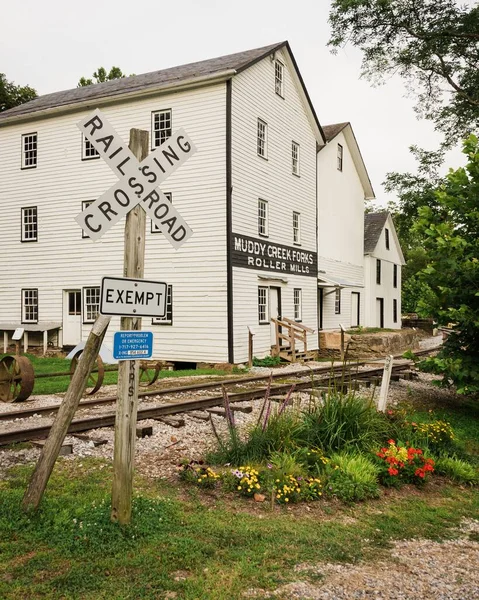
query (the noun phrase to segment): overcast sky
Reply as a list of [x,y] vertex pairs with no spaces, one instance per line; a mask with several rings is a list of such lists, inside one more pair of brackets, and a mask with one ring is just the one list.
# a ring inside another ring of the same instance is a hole
[[[240,1],[188,0],[165,1],[139,0],[132,2],[104,0],[84,0],[75,3],[56,0],[25,0],[5,4],[2,8],[2,33],[0,37],[0,71],[16,83],[34,87],[40,95],[75,87],[81,76],[90,76],[100,66],[119,66],[125,74],[138,74],[254,48],[285,40],[289,41],[321,125],[351,121],[379,203],[387,200],[381,185],[387,172],[415,170],[415,164],[408,150],[409,145],[415,144],[435,150],[440,140],[431,123],[417,120],[413,110],[414,100],[407,97],[401,80],[391,80],[379,88],[372,88],[368,82],[360,79],[361,53],[350,46],[333,56],[326,45],[329,38],[328,16],[330,0],[244,0]],[[461,163],[460,152],[455,152],[449,158],[449,165],[455,167]]]

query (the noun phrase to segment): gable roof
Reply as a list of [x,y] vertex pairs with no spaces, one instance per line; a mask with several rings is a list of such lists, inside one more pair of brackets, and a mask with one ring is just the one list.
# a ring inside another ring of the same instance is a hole
[[364,253],[367,254],[373,253],[376,247],[388,216],[388,212],[379,212],[377,213],[365,213],[364,218]]
[[228,79],[282,48],[286,47],[296,74],[298,83],[305,103],[309,109],[312,123],[320,137],[325,137],[288,42],[284,41],[278,43],[250,50],[143,74],[53,93],[41,96],[29,102],[0,113],[0,126],[15,122],[25,121],[48,116],[62,112],[67,112],[84,108],[94,108],[101,104],[108,104],[122,99],[127,100],[138,96],[142,97],[175,88],[184,88]]
[[[350,122],[343,122],[341,123],[326,125],[322,127],[326,142],[326,145],[330,143],[342,131],[345,138],[364,191],[364,195],[365,199],[370,200],[375,198],[375,194],[363,159],[355,136]],[[326,146],[323,146],[318,150],[320,151]]]

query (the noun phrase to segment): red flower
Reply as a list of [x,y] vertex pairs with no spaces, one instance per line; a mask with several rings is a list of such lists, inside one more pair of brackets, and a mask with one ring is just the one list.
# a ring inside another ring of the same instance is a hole
[[391,467],[388,468],[388,473],[392,476],[397,475],[398,473],[398,469]]
[[389,439],[391,440],[388,440],[388,444],[393,445],[395,444],[395,441],[393,439]]

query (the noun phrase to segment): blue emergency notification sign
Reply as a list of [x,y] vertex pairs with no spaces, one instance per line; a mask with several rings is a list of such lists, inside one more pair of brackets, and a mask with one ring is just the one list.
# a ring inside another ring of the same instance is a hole
[[115,359],[122,360],[134,360],[151,358],[153,351],[153,333],[148,331],[120,331],[114,333],[113,355]]

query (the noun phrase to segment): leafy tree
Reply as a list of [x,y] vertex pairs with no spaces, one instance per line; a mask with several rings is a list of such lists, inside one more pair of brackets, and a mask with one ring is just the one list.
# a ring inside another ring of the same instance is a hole
[[126,77],[126,75],[122,73],[121,68],[113,66],[108,73],[104,67],[101,67],[95,72],[93,74],[94,81],[90,78],[81,77],[78,83],[77,87],[82,87],[99,83],[103,83],[110,80],[119,79]]
[[437,129],[445,133],[447,143],[455,142],[477,128],[479,124],[479,8],[477,3],[471,7],[458,5],[456,0],[333,0],[329,18],[332,29],[329,45],[335,50],[349,42],[363,51],[362,74],[374,83],[380,83],[386,75],[399,74],[406,82],[409,88],[418,98],[416,109],[418,114],[434,122]]
[[12,82],[7,80],[5,74],[0,73],[0,112],[4,111],[27,102],[38,97],[36,90],[28,86],[17,86]]
[[422,238],[428,258],[428,266],[422,271],[421,279],[433,292],[428,301],[428,308],[442,325],[453,323],[453,330],[446,340],[443,349],[438,357],[427,361],[426,366],[430,371],[444,374],[444,382],[456,384],[460,393],[479,393],[479,144],[477,136],[471,135],[464,143],[464,153],[467,157],[467,167],[452,170],[434,192],[435,206],[422,206],[418,209],[419,219],[414,228]]

